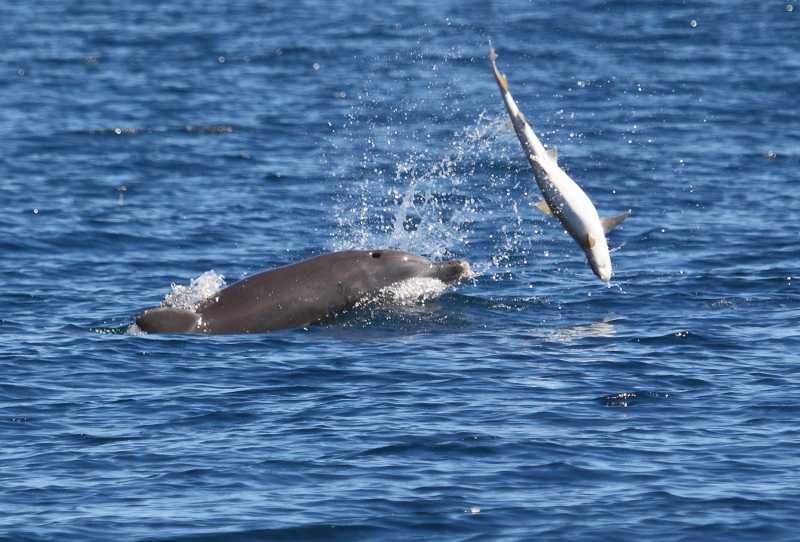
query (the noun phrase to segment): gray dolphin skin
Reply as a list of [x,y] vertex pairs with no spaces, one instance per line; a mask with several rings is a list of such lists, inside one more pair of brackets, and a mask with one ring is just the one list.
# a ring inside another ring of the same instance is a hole
[[499,72],[496,64],[497,52],[492,48],[489,56],[492,70],[519,141],[532,167],[535,179],[542,193],[544,201],[537,204],[538,208],[547,214],[555,216],[582,249],[593,272],[604,282],[608,284],[613,275],[610,255],[605,234],[630,216],[630,210],[611,218],[601,219],[592,201],[574,180],[558,165],[555,149],[547,150],[538,138],[517,105],[509,90],[507,78]]
[[401,251],[369,250],[330,253],[284,267],[257,274],[230,285],[204,301],[193,311],[169,307],[160,307],[147,310],[136,318],[137,327],[148,333],[183,333],[208,334],[260,333],[309,325],[342,312],[386,287],[413,278],[433,278],[448,284],[455,284],[472,275],[469,264],[463,261],[433,262],[425,258]]

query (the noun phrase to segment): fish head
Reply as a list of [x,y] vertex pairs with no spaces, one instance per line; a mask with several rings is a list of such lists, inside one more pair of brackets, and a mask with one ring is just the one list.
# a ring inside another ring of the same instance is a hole
[[590,267],[597,277],[601,279],[607,285],[613,276],[613,270],[610,255],[604,233],[588,233],[582,245]]

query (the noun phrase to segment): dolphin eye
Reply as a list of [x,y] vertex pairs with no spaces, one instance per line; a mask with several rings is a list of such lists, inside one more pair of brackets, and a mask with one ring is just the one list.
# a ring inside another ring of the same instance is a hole
[[373,257],[371,258],[380,258],[381,256],[381,252],[372,252],[369,254]]

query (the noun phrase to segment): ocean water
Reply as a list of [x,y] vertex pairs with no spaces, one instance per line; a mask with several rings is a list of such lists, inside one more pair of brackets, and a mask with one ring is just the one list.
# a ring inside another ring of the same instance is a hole
[[[109,3],[90,1],[7,2],[0,18],[0,149],[0,540],[24,541],[455,540],[795,540],[800,526],[800,108],[799,6],[796,2],[576,1],[332,3],[243,0]],[[171,296],[196,296],[254,273],[325,252],[350,248],[388,248],[469,261],[478,276],[460,286],[395,305],[372,306],[308,329],[234,336],[136,335],[127,332],[135,315]],[[604,215],[631,209],[633,216],[609,236],[616,276],[608,288],[593,276],[576,244],[552,221],[536,212],[537,188],[507,118],[487,63],[490,39],[521,109]]]

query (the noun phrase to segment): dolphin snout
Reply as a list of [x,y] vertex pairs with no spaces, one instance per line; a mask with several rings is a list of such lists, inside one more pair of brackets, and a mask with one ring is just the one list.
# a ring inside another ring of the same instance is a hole
[[453,284],[459,282],[472,276],[471,266],[465,261],[457,260],[438,263],[436,265],[435,277],[447,284]]

